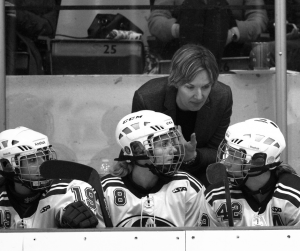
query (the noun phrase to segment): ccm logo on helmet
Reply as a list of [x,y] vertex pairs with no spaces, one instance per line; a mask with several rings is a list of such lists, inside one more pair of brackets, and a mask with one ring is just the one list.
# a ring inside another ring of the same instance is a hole
[[37,146],[40,145],[45,144],[45,141],[42,141],[34,144]]
[[129,121],[139,118],[140,118],[144,115],[139,115],[141,116],[137,116],[129,118],[123,121],[123,124]]

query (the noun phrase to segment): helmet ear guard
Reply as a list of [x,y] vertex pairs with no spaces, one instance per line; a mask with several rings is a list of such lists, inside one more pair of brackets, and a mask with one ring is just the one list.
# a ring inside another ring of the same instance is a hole
[[0,174],[4,177],[10,180],[14,180],[14,178],[16,175],[12,166],[8,160],[3,158],[1,159],[0,160],[1,167],[0,170]]
[[0,158],[0,163],[3,171],[6,172],[14,172],[14,170],[10,162],[8,162],[10,161],[4,158],[2,158],[1,160]]

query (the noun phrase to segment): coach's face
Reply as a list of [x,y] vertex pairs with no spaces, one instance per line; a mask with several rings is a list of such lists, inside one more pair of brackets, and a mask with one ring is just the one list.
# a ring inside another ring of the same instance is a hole
[[188,111],[197,111],[201,109],[201,108],[205,103],[210,93],[211,89],[213,83],[212,83],[208,74],[206,70],[202,70],[191,82],[187,83],[184,84],[178,87],[177,97],[176,98],[176,102],[178,106],[181,110]]

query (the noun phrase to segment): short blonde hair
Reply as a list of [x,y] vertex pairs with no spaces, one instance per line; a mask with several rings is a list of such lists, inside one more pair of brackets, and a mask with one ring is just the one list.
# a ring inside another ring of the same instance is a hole
[[219,70],[217,62],[214,56],[211,51],[204,47],[200,45],[192,44],[186,44],[177,50],[174,55],[171,62],[170,73],[168,80],[168,85],[178,87],[182,85],[190,82],[197,76],[200,71],[206,70],[210,77],[210,81],[214,84],[217,80],[219,76]]
[[109,171],[111,175],[119,177],[124,177],[130,173],[132,172],[133,168],[133,164],[125,161],[119,161],[115,163],[117,164],[111,166]]

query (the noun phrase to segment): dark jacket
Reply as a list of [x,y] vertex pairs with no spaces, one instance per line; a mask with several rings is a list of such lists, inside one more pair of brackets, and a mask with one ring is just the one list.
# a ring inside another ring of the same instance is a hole
[[[206,185],[208,184],[205,175],[207,166],[216,161],[216,157],[217,149],[222,140],[225,136],[225,133],[230,123],[230,119],[232,112],[232,106],[233,104],[231,88],[220,82],[218,82],[213,85],[206,104],[198,111],[194,132],[196,133],[197,145],[197,150],[198,156],[194,165],[187,167],[184,166],[181,168],[191,173]],[[132,113],[141,110],[152,110],[157,112],[161,112],[172,117],[173,120],[176,125],[176,102],[177,88],[167,85],[168,81],[168,77],[162,77],[160,78],[152,79],[139,88],[134,94],[132,106]],[[188,141],[191,139],[185,139]]]

